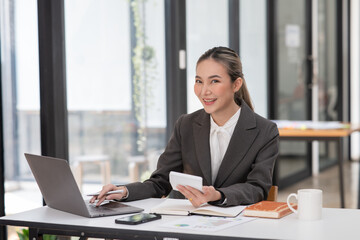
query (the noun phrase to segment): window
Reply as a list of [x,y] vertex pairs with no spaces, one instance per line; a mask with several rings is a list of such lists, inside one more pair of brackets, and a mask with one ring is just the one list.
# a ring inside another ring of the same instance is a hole
[[187,49],[187,105],[188,113],[190,113],[203,107],[194,93],[193,88],[195,80],[196,63],[199,57],[208,49],[218,46],[228,46],[228,1],[216,0],[194,0],[186,2],[186,19]]
[[[42,197],[24,156],[25,152],[40,154],[40,123],[39,108],[40,110],[39,83],[38,46],[37,21],[37,1],[33,0],[19,0],[15,1],[5,0],[0,0],[1,44],[1,71],[3,106],[4,145],[5,167],[5,211],[7,215],[16,213],[42,206]],[[8,231],[9,239],[12,235],[16,236],[16,227],[8,227]]]
[[[159,154],[164,149],[166,124],[165,83],[164,2],[159,0],[146,1],[142,0],[83,1],[79,0],[67,0],[65,6],[67,85],[69,128],[69,146],[70,164],[74,167],[75,175],[83,192],[99,190],[99,183],[125,183],[146,178],[155,168]],[[111,177],[106,177],[111,171]]]
[[[5,159],[6,213],[10,214],[23,211],[28,209],[42,205],[42,199],[37,187],[24,156],[24,152],[40,154],[39,82],[37,19],[37,6],[36,1],[18,0],[20,1],[9,1],[1,0],[2,10],[1,40],[2,64],[2,84],[4,127]],[[20,200],[25,197],[28,199],[27,204],[23,204]],[[13,195],[14,191],[20,191],[18,196]],[[37,196],[33,196],[33,191],[39,194],[34,194]]]
[[[255,112],[267,118],[267,68],[266,61],[267,57],[266,50],[266,2],[263,0],[242,0],[240,3],[240,57],[242,61],[244,77],[246,81],[254,106]],[[259,14],[252,14],[256,12]]]

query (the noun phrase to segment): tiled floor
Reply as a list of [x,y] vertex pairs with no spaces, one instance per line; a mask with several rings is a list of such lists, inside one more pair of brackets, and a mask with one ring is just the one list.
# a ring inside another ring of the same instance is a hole
[[[323,207],[332,208],[340,208],[339,179],[339,171],[337,166],[334,166],[320,173],[318,176],[314,177],[308,178],[294,185],[287,188],[280,190],[278,196],[278,201],[286,201],[287,197],[290,193],[296,193],[298,189],[309,188],[317,188],[323,190]],[[345,208],[357,208],[358,200],[358,195],[359,187],[358,189],[359,179],[359,162],[347,162],[344,166],[344,177],[345,199]]]

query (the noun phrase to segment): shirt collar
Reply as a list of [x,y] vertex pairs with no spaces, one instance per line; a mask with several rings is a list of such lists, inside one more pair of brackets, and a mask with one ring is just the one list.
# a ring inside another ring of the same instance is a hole
[[234,115],[222,126],[218,126],[213,119],[211,115],[210,114],[211,124],[211,128],[222,128],[226,129],[230,127],[231,127],[236,124],[239,118],[240,114],[241,106]]

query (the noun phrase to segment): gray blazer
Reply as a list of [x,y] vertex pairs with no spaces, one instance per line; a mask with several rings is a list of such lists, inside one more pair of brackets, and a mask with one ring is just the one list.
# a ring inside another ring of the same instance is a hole
[[[278,155],[279,135],[276,124],[258,115],[251,110],[247,104],[243,101],[241,107],[241,111],[239,119],[232,136],[217,175],[214,185],[216,189],[223,193],[227,200],[226,206],[245,204],[251,204],[266,199],[272,183],[272,177],[274,165]],[[211,173],[211,163],[209,137],[210,135],[210,116],[202,109],[190,114],[182,115],[177,121],[172,135],[164,152],[159,158],[156,171],[152,174],[150,178],[142,183],[139,182],[126,185],[129,191],[129,195],[126,201],[136,200],[153,197],[161,197],[166,196],[171,192],[172,188],[169,182],[169,171],[182,172],[203,177],[203,184],[208,186],[212,184]]]

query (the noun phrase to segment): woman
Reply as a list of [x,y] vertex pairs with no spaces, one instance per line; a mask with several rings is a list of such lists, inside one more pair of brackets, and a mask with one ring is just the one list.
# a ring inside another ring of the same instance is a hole
[[[238,55],[231,49],[224,47],[215,47],[204,53],[197,62],[194,90],[204,108],[193,113],[183,115],[177,120],[173,133],[163,154],[159,158],[157,168],[150,178],[142,183],[138,182],[120,186],[109,184],[105,186],[97,197],[93,197],[90,202],[98,200],[97,205],[105,200],[118,199],[128,201],[154,197],[161,197],[166,196],[171,192],[172,188],[169,182],[169,171],[176,171],[203,177],[203,192],[188,186],[178,186],[177,188],[183,196],[190,200],[193,205],[197,207],[204,203],[226,206],[245,204],[251,204],[265,199],[272,184],[272,177],[273,169],[278,153],[278,131],[275,124],[254,113],[250,98],[242,72],[242,66]],[[105,195],[108,191],[123,189],[123,193]]]

